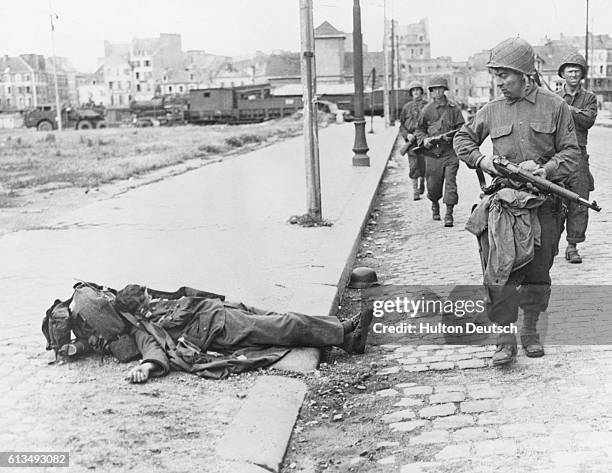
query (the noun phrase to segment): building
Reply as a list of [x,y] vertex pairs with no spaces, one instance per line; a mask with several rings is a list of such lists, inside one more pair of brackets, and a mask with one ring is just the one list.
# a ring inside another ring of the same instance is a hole
[[431,58],[431,48],[428,19],[424,18],[417,23],[401,25],[397,20],[388,21],[385,28],[386,32],[383,40],[390,55],[389,64],[393,63],[393,72],[390,73],[394,80],[396,88],[406,88],[409,83],[415,80],[422,82],[426,86],[433,76],[445,76],[449,83],[449,96],[462,103],[468,103],[470,80],[468,70],[468,64],[464,62],[455,62],[448,56]]
[[[6,55],[0,58],[0,111],[18,111],[37,106],[55,103],[55,77],[57,77],[59,101],[63,104],[76,103],[77,94],[76,87],[76,79],[78,74],[66,58],[59,58],[55,60],[36,54],[24,54],[16,57],[10,57]],[[54,77],[53,68],[54,63],[56,67],[56,74]]]

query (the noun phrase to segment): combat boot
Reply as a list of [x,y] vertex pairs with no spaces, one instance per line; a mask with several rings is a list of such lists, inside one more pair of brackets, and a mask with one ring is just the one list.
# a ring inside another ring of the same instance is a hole
[[492,358],[492,365],[497,366],[508,364],[514,360],[516,356],[517,350],[516,338],[515,338],[514,334],[499,334],[497,341],[497,349]]
[[453,227],[454,223],[453,216],[453,209],[454,205],[447,204],[446,208],[446,212],[444,222],[444,226],[447,227]]
[[423,177],[419,177],[418,180],[419,181],[418,186],[419,193],[422,195],[425,191],[425,178]]
[[437,220],[437,221],[441,220],[440,213],[440,207],[438,201],[432,201],[432,216],[433,220]]
[[539,335],[537,332],[537,325],[539,314],[537,313],[524,313],[523,324],[520,335],[523,348],[527,357],[540,357],[544,356],[544,351],[543,346],[540,341]]
[[412,179],[413,189],[413,200],[420,200],[419,184],[418,182],[419,180],[418,178],[414,178]]

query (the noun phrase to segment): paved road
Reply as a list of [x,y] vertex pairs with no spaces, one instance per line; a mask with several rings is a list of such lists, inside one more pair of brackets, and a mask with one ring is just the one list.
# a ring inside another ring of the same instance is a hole
[[[548,348],[544,359],[528,359],[521,352],[516,363],[504,370],[489,367],[492,346],[408,345],[390,336],[374,362],[383,367],[378,373],[380,383],[393,386],[377,393],[377,406],[384,405],[385,415],[377,420],[387,426],[384,432],[392,442],[379,449],[374,463],[353,461],[353,471],[444,472],[608,472],[612,467],[612,345],[578,346],[561,345]],[[389,168],[355,265],[372,265],[384,283],[401,285],[424,284],[477,284],[482,280],[475,238],[463,228],[472,203],[477,200],[479,191],[475,174],[462,165],[459,174],[460,203],[456,211],[456,227],[448,229],[430,219],[430,204],[426,199],[414,203],[405,161],[398,157],[399,168]],[[596,340],[602,319],[608,311],[609,288],[597,291],[598,285],[608,284],[612,273],[612,254],[608,239],[611,232],[612,190],[608,183],[612,177],[609,152],[612,141],[612,129],[595,127],[591,132],[589,149],[597,190],[593,196],[605,210],[598,214],[592,213],[587,242],[580,247],[585,261],[582,265],[568,265],[561,256],[556,259],[552,275],[555,288],[549,322],[551,327],[570,323],[572,316],[591,317],[582,327],[582,343]],[[581,285],[588,285],[597,293],[586,300]],[[553,318],[561,303],[565,305],[564,317]]]

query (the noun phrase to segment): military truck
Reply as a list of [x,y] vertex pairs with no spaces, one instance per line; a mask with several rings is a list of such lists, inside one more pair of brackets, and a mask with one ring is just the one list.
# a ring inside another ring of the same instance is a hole
[[[62,127],[68,129],[72,128],[79,129],[106,128],[106,124],[103,107],[81,108],[64,107],[61,112]],[[50,105],[42,105],[24,112],[23,119],[25,127],[34,127],[39,131],[51,131],[58,128],[57,123],[57,115],[55,107]]]

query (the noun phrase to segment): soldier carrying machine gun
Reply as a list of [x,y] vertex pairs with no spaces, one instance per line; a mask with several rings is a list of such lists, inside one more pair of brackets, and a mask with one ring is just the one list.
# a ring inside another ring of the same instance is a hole
[[506,158],[501,156],[494,156],[493,163],[497,171],[501,176],[494,179],[491,184],[486,185],[483,172],[479,169],[476,170],[478,175],[481,189],[484,194],[488,195],[492,194],[505,187],[510,187],[514,188],[528,186],[532,186],[542,193],[556,195],[570,202],[575,202],[598,212],[602,209],[597,205],[596,201],[590,202],[582,197],[578,194],[539,176],[537,176],[513,163]]

